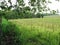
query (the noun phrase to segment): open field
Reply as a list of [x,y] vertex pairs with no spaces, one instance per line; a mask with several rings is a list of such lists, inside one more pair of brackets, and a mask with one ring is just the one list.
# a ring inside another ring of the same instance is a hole
[[16,24],[17,27],[19,28],[21,33],[20,37],[21,41],[22,39],[23,45],[60,45],[60,16],[52,16],[54,17],[49,16],[51,17],[38,18],[24,19],[17,19],[9,20],[9,22],[13,22],[11,23]]

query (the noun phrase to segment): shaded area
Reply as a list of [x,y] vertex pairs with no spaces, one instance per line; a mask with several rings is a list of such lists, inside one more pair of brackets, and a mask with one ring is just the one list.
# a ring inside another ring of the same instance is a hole
[[13,24],[9,22],[5,19],[3,17],[2,22],[2,31],[0,36],[0,40],[1,44],[0,45],[21,45],[21,42],[19,36],[20,38],[20,34],[17,27]]

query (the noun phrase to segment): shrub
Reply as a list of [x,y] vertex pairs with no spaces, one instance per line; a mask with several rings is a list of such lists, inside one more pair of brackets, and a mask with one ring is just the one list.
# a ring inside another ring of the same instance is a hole
[[36,16],[37,18],[41,18],[42,16],[42,19],[44,15],[39,13],[37,13]]
[[1,38],[0,42],[1,40],[1,45],[21,45],[20,36],[20,32],[17,30],[19,30],[14,24],[10,23],[4,19],[2,19],[2,29],[1,34],[0,38],[1,36],[0,40]]

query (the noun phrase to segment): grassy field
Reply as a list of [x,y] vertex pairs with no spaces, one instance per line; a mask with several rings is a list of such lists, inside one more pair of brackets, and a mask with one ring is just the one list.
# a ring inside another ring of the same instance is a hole
[[20,30],[21,35],[20,36],[20,40],[22,41],[23,45],[60,45],[60,16],[49,16],[51,17],[38,18],[24,19],[13,19],[8,21],[11,22],[14,24],[16,24],[16,25]]

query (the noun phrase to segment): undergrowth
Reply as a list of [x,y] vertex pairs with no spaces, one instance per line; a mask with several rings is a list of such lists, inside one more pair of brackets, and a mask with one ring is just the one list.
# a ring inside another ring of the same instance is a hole
[[3,17],[2,22],[2,26],[1,37],[0,35],[1,39],[0,37],[1,45],[21,45],[20,37],[20,33],[19,30],[16,25],[13,24],[9,22],[5,19]]

